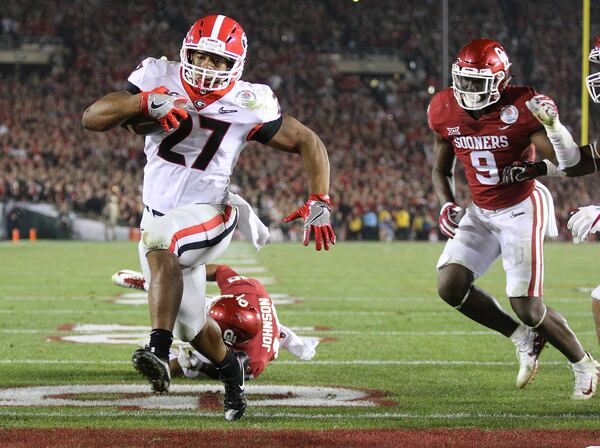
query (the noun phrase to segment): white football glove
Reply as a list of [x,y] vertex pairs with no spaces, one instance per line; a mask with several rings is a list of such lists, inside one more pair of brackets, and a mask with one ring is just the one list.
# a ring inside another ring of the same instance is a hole
[[463,209],[456,204],[452,202],[446,202],[442,207],[440,211],[439,220],[439,228],[441,232],[449,238],[453,238],[455,236],[458,225],[464,214]]
[[584,242],[588,237],[590,233],[595,233],[600,231],[600,207],[598,206],[591,205],[589,206],[581,207],[572,215],[567,224],[568,229],[572,232],[574,242],[577,243]]
[[527,107],[538,120],[545,126],[552,128],[560,124],[557,107],[552,99],[544,95],[536,95],[530,100],[525,102]]
[[158,120],[166,132],[179,127],[180,122],[188,117],[188,113],[186,109],[188,101],[183,95],[171,95],[165,86],[161,86],[153,90],[140,92],[140,112],[150,118]]

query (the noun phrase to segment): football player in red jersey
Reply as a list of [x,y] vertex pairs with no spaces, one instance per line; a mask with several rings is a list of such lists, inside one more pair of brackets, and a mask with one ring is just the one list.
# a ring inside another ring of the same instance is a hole
[[[258,279],[242,276],[228,266],[208,264],[206,268],[206,281],[217,282],[221,295],[212,299],[209,303],[209,314],[220,328],[224,342],[234,350],[245,353],[248,357],[246,371],[247,379],[259,377],[267,365],[277,357],[279,348],[283,348],[301,360],[311,360],[315,354],[315,349],[319,342],[318,338],[310,337],[300,337],[292,330],[279,322],[275,307],[266,290]],[[172,377],[184,375],[189,378],[206,377],[218,379],[218,374],[212,362],[198,352],[181,346],[179,351],[171,350],[170,363]],[[119,270],[112,277],[113,282],[119,286],[143,290],[148,288],[142,273],[128,270]]]
[[[530,102],[528,106],[532,112],[545,127],[549,135],[558,135],[552,139],[557,157],[559,161],[564,160],[559,166],[567,177],[577,177],[597,172],[600,166],[600,149],[597,142],[578,148],[567,130],[561,125],[556,108],[544,100]],[[600,206],[590,205],[577,208],[568,222],[568,227],[571,231],[575,242],[584,242],[590,234],[600,231]],[[505,168],[503,176],[507,182],[524,180],[546,175],[545,168],[538,163],[534,163],[527,166],[514,164]],[[600,71],[587,76],[586,81],[587,89],[591,99],[595,103],[600,103]],[[592,293],[592,310],[598,340],[600,343],[600,285]],[[594,46],[589,53],[589,61],[595,64],[600,64],[600,35],[596,38]]]
[[[475,39],[463,47],[452,67],[453,87],[435,94],[428,108],[428,123],[434,134],[434,166],[432,174],[434,189],[442,205],[439,219],[440,229],[449,239],[438,261],[438,291],[441,298],[469,318],[510,338],[515,345],[520,366],[516,382],[517,387],[523,388],[536,376],[539,354],[547,340],[570,360],[576,378],[573,399],[588,399],[594,394],[597,380],[594,361],[584,350],[562,316],[543,303],[543,242],[545,235],[553,236],[557,234],[551,194],[541,183],[531,180],[512,184],[501,182],[502,169],[516,161],[533,161],[536,148],[547,160],[548,168],[558,165],[553,147],[544,129],[527,108],[525,102],[537,95],[534,88],[510,85],[510,61],[501,43],[487,39]],[[492,296],[474,284],[475,280],[486,272],[498,256],[502,256],[506,279],[506,293],[519,322],[506,313]],[[473,201],[464,212],[456,203],[453,185],[454,164],[457,158],[462,162]]]

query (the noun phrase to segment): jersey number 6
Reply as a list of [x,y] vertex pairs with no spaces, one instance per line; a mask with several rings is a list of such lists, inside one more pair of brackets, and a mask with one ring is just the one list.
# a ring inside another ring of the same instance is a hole
[[[192,168],[204,171],[207,167],[220,147],[222,141],[231,124],[229,123],[199,115],[199,124],[200,128],[207,129],[212,131],[194,162]],[[192,116],[188,116],[188,118],[182,121],[178,129],[165,138],[161,143],[158,150],[158,156],[169,162],[184,166],[186,166],[185,158],[182,154],[172,151],[172,148],[188,137],[192,130],[193,126]]]

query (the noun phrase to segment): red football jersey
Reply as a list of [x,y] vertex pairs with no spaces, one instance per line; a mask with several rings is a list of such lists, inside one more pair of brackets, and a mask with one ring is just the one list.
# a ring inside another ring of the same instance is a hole
[[535,160],[535,149],[530,140],[530,134],[544,128],[527,108],[525,102],[539,93],[529,87],[508,85],[499,100],[487,113],[477,120],[458,105],[451,88],[438,92],[432,99],[428,108],[428,123],[430,128],[451,144],[457,157],[462,162],[474,204],[482,208],[492,210],[502,209],[519,203],[530,195],[534,187],[534,181],[530,180],[521,183],[507,184],[501,182],[501,175],[504,167],[516,161]]
[[277,316],[275,307],[263,285],[256,279],[241,276],[228,266],[218,266],[216,273],[217,283],[223,295],[233,295],[238,296],[244,294],[244,298],[260,313],[262,327],[255,337],[244,343],[236,344],[232,346],[235,350],[244,351],[249,356],[249,372],[255,378],[259,376],[270,361],[276,358],[278,353],[280,336]]

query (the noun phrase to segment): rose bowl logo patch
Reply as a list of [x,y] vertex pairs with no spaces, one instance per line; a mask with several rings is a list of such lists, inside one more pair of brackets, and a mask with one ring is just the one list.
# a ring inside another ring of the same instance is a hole
[[502,108],[500,113],[500,117],[501,121],[509,125],[513,124],[517,121],[519,117],[519,113],[517,108],[513,105],[509,105]]

